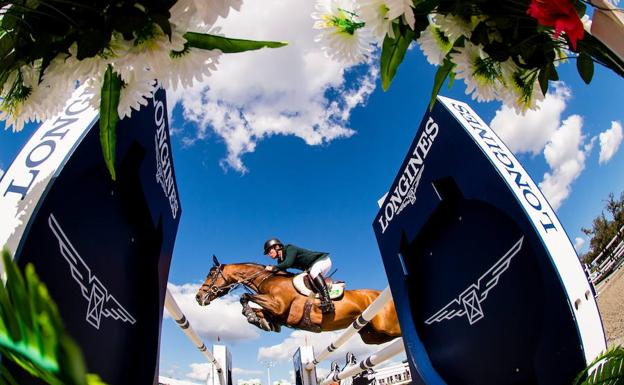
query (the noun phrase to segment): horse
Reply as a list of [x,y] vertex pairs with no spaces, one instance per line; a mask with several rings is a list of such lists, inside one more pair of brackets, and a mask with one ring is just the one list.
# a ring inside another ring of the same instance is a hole
[[[318,307],[320,301],[300,294],[293,285],[294,274],[282,271],[272,272],[265,269],[265,265],[249,263],[222,264],[213,256],[214,265],[195,296],[199,305],[205,306],[215,299],[224,296],[234,288],[243,285],[256,294],[242,294],[240,300],[243,307],[242,313],[250,323],[264,330],[279,332],[282,326],[316,332],[341,330],[348,327],[379,295],[381,291],[368,289],[346,290],[340,300],[334,300],[335,312],[322,314]],[[393,301],[389,301],[367,325],[358,331],[365,344],[382,344],[402,335]],[[260,309],[250,307],[249,301],[259,305]]]

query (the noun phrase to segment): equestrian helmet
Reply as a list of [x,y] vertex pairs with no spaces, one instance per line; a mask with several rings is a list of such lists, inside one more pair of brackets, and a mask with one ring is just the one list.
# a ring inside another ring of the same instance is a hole
[[283,247],[283,246],[282,242],[278,239],[276,238],[271,238],[264,243],[264,254],[267,254],[270,248],[271,249],[273,247],[278,245],[279,246]]

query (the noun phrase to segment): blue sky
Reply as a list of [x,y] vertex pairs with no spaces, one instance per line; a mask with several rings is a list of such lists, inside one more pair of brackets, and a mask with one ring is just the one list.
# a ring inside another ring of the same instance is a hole
[[[172,139],[177,179],[183,211],[169,278],[180,305],[209,345],[219,337],[233,352],[235,380],[267,377],[261,360],[275,361],[271,379],[291,381],[289,356],[307,334],[286,329],[280,334],[263,332],[245,323],[237,298],[229,297],[200,309],[192,297],[210,267],[212,253],[225,262],[268,262],[261,250],[265,238],[276,236],[286,242],[331,253],[337,277],[346,280],[349,288],[384,288],[387,283],[371,225],[378,208],[376,203],[390,185],[427,107],[435,68],[428,64],[417,46],[408,53],[389,92],[382,92],[376,70],[377,60],[348,70],[326,58],[313,40],[311,6],[278,1],[265,4],[247,2],[240,13],[233,12],[222,24],[226,34],[236,37],[290,41],[289,47],[222,57],[216,73],[192,90],[170,92]],[[579,230],[600,213],[608,193],[624,191],[624,153],[620,148],[624,118],[622,79],[599,67],[589,87],[580,81],[573,62],[559,67],[562,82],[553,86],[540,111],[519,118],[496,103],[480,104],[470,100],[460,79],[449,91],[445,86],[440,94],[468,102],[501,135],[548,197],[572,240],[584,251],[588,242]],[[200,383],[204,360],[170,318],[163,320],[160,373]],[[19,133],[0,131],[0,169],[5,170],[33,129],[32,125]],[[307,337],[318,347],[331,340],[332,334]],[[356,341],[349,347],[361,355],[372,351]]]

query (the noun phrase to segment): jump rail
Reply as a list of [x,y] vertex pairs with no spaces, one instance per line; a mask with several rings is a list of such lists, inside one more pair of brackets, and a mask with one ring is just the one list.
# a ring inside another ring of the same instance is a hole
[[344,379],[349,378],[377,365],[402,352],[405,350],[402,338],[397,338],[387,346],[378,352],[373,354],[358,364],[347,368],[341,372],[340,372],[328,377],[319,384],[321,385],[330,385],[331,383],[340,381]]
[[345,331],[332,343],[325,348],[313,361],[306,364],[305,367],[308,370],[312,370],[331,353],[335,351],[352,337],[356,333],[366,325],[382,309],[384,305],[392,299],[390,288],[386,287],[380,294]]
[[201,339],[190,325],[188,321],[168,289],[167,288],[165,300],[165,307],[170,314],[186,335],[207,359],[211,363],[213,364],[217,371],[219,376],[219,383],[222,385],[226,385],[221,364],[217,361],[211,352],[207,348]]

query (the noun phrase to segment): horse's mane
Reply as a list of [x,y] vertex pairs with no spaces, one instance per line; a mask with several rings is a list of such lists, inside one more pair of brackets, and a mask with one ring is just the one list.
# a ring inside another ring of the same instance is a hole
[[[252,262],[244,262],[242,263],[232,263],[232,265],[247,265],[254,266],[263,269],[268,265]],[[286,271],[279,270],[274,274],[277,275],[281,276],[292,277],[296,275],[296,274]]]

